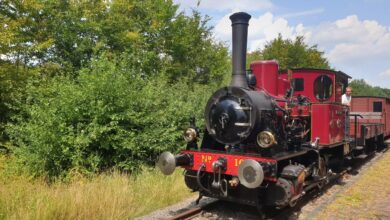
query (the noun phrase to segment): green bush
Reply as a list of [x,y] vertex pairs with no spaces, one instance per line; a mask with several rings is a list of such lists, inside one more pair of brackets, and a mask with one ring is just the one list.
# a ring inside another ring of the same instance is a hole
[[152,164],[159,153],[166,150],[176,151],[185,145],[181,136],[184,127],[188,125],[189,118],[193,115],[199,119],[203,119],[204,105],[215,86],[200,85],[183,82],[168,84],[162,74],[147,78],[142,78],[124,65],[103,58],[93,62],[90,68],[81,70],[75,80],[64,77],[58,77],[32,82],[27,86],[27,98],[20,107],[23,113],[14,118],[15,122],[8,125],[7,131],[16,147],[13,149],[19,166],[26,168],[34,175],[46,175],[50,177],[64,176],[71,170],[88,174],[116,167],[126,171],[136,171],[142,163]]

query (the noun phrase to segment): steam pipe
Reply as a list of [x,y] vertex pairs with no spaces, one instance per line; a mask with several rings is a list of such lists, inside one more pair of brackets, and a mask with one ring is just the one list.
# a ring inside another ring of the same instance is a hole
[[232,55],[233,53],[232,62],[232,80],[230,85],[235,87],[239,87],[249,89],[248,84],[246,78],[246,61],[247,39],[249,21],[251,17],[249,14],[243,12],[239,12],[229,16],[232,23]]

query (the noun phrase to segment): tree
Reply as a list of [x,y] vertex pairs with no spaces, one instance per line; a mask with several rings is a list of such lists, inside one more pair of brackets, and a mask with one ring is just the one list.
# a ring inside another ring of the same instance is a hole
[[1,38],[0,75],[0,85],[6,85],[10,88],[1,92],[8,105],[0,105],[1,120],[13,145],[12,150],[21,167],[27,167],[34,175],[62,176],[75,169],[83,173],[98,172],[115,167],[124,170],[137,170],[142,163],[152,164],[160,152],[166,150],[176,151],[183,145],[182,136],[183,125],[187,125],[190,116],[196,115],[200,126],[203,120],[203,107],[211,92],[220,85],[229,69],[229,59],[227,47],[213,39],[207,16],[202,16],[196,11],[189,15],[177,11],[179,7],[170,0],[57,1],[51,0],[11,1],[7,0],[0,4],[0,27],[5,31]]
[[377,86],[374,87],[370,85],[363,79],[356,79],[352,81],[348,84],[353,88],[353,95],[360,96],[374,96],[385,97],[390,98],[390,89],[386,88],[382,88]]
[[208,17],[203,17],[195,10],[190,16],[178,11],[178,7],[170,0],[154,0],[72,1],[39,0],[19,1],[3,0],[0,5],[0,75],[0,84],[9,86],[1,91],[2,102],[0,106],[0,133],[2,126],[10,120],[10,115],[17,113],[13,106],[22,101],[28,94],[16,95],[22,100],[15,100],[15,93],[27,91],[24,87],[28,77],[35,76],[34,80],[40,80],[60,75],[70,77],[66,80],[74,80],[83,68],[91,68],[91,61],[98,58],[103,54],[113,60],[126,57],[126,68],[134,70],[130,74],[136,74],[146,78],[162,74],[173,84],[183,81],[192,87],[193,83],[207,84],[211,82],[221,82],[224,75],[229,67],[228,52],[225,46],[213,40],[210,27],[208,23]]
[[265,60],[277,59],[279,63],[280,69],[295,68],[323,68],[328,69],[330,68],[329,64],[327,60],[323,55],[325,54],[318,50],[316,45],[312,46],[308,46],[304,41],[304,36],[298,36],[294,41],[289,39],[283,39],[280,33],[277,38],[271,41],[266,44],[263,50],[258,50],[251,54],[256,56]]
[[166,71],[170,78],[179,79],[186,78],[190,81],[195,81],[200,83],[219,82],[221,81],[229,68],[228,52],[226,47],[220,43],[216,43],[212,37],[211,29],[207,23],[209,19],[207,17],[203,18],[198,12],[194,11],[192,16],[188,17],[181,13],[176,17],[176,21],[173,25],[173,28],[167,38],[167,46],[166,55],[171,59],[168,63],[168,68]]
[[32,67],[39,68],[39,72],[58,75],[59,71],[68,74],[75,74],[80,68],[88,66],[92,57],[108,52],[118,56],[128,52],[132,66],[137,66],[142,74],[148,75],[164,71],[173,79],[178,80],[184,78],[206,83],[213,79],[220,79],[222,70],[220,67],[226,68],[227,60],[227,49],[221,44],[214,42],[208,22],[208,17],[204,17],[195,11],[190,16],[178,11],[178,7],[170,0],[135,0],[127,1],[123,0],[103,1],[56,1],[52,0],[42,1],[35,0],[29,1],[15,1],[5,0],[0,7],[0,26],[2,33],[0,40],[0,53],[13,62]]
[[247,53],[247,55],[246,68],[249,69],[250,65],[253,61],[262,60],[264,60],[263,56],[260,50],[258,50],[251,52]]

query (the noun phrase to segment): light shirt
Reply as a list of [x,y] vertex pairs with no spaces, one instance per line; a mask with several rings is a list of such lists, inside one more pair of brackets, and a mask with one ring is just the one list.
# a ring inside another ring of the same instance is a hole
[[348,95],[344,94],[342,96],[342,104],[346,105],[350,105],[351,101],[351,96],[346,96]]

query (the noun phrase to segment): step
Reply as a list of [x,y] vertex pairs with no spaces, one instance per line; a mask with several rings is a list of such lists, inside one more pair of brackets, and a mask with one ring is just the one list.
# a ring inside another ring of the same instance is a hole
[[358,150],[363,150],[364,148],[364,146],[356,146],[355,149]]
[[364,159],[368,157],[368,155],[366,154],[362,154],[355,157],[357,159]]

